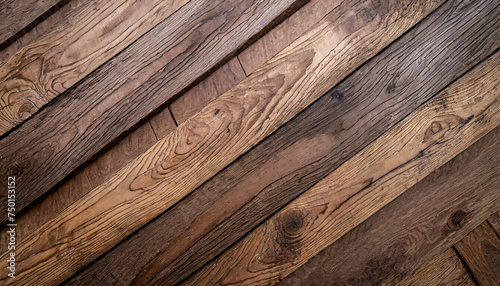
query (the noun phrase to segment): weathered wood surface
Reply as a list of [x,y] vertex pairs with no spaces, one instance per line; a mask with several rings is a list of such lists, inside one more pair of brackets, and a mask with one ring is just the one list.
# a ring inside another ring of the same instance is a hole
[[25,0],[21,1],[11,0],[0,1],[0,44],[3,43],[26,27],[36,19],[60,1],[58,0],[46,0],[42,1],[34,0]]
[[[161,271],[157,276],[172,284],[187,275],[240,238],[261,221],[313,184],[401,119],[442,88],[491,51],[482,49],[489,33],[479,32],[470,17],[482,20],[484,15],[468,16],[456,22],[469,23],[462,27],[449,28],[456,10],[445,8],[441,11],[449,11],[443,15],[432,17],[402,39],[394,43],[394,47],[379,55],[323,98],[266,140],[151,224],[140,231],[136,236],[112,251],[73,280],[74,284],[87,284],[93,281],[112,281],[123,273],[127,273],[126,282],[138,275],[147,280],[145,272],[154,273]],[[338,127],[355,116],[366,119],[345,130]],[[430,42],[437,37],[445,42],[436,42],[425,50],[414,50],[422,42]],[[383,86],[394,86],[394,82],[413,83],[411,87],[387,89]],[[424,54],[433,62],[415,63],[415,59],[423,58]],[[138,257],[133,266],[125,259],[129,257]],[[411,69],[412,65],[427,67],[423,70]],[[450,33],[448,37],[441,36],[444,29]],[[368,72],[377,76],[365,79]],[[310,147],[323,144],[313,152]],[[462,7],[461,12],[465,15],[468,7]],[[328,140],[324,134],[328,134],[335,140]],[[447,56],[435,57],[439,55],[454,55],[453,59]],[[474,34],[484,36],[473,39]],[[378,115],[374,119],[370,112]],[[379,102],[387,102],[382,107]],[[390,67],[390,73],[384,73]],[[469,56],[474,54],[475,60]]]
[[[500,285],[500,238],[487,221],[485,221],[457,243],[455,244],[455,248],[471,270],[474,277],[480,285]],[[500,184],[497,180],[497,184],[493,186],[491,192],[500,193]],[[500,145],[496,150],[492,150],[491,155],[496,158],[500,157],[498,150],[500,150]],[[498,169],[500,162],[495,164],[487,165],[484,167],[492,167]],[[500,170],[497,169],[496,178],[500,177]],[[500,141],[500,138],[496,140]]]
[[[0,142],[0,176],[15,176],[21,178],[17,187],[17,212],[68,176],[73,171],[115,142],[127,131],[135,126],[156,109],[160,108],[211,69],[217,66],[251,38],[269,28],[268,24],[303,0],[271,1],[259,1],[255,0],[218,2],[205,0],[190,2],[114,58],[40,112]],[[1,216],[0,222],[5,222],[5,216]],[[0,210],[6,212],[5,203]],[[1,196],[1,202],[5,202],[5,196]]]
[[499,236],[500,238],[500,211],[498,211],[494,213],[488,219],[488,221],[493,228]]
[[358,226],[325,249],[282,281],[280,285],[303,285],[308,281],[315,281],[319,284],[324,281],[337,282],[338,285],[388,285],[398,285],[404,281],[410,281],[414,270],[457,242],[478,225],[500,204],[500,193],[494,191],[500,179],[499,156],[490,156],[499,148],[500,127],[498,127],[473,145],[404,193]]
[[497,126],[500,119],[499,87],[500,53],[496,54],[460,79],[426,104],[420,107],[398,124],[349,160],[308,191],[225,252],[187,281],[186,285],[226,284],[237,283],[252,285],[274,283],[294,270],[419,181]]
[[432,261],[415,271],[415,273],[410,272],[402,281],[398,282],[397,286],[426,285],[439,285],[472,286],[477,285],[466,269],[466,267],[451,247],[444,252],[433,259]]
[[[383,4],[370,2],[357,3],[345,2],[315,27],[234,88],[211,103],[199,113],[118,172],[108,181],[95,189],[18,244],[17,277],[15,281],[6,280],[6,273],[2,270],[1,283],[56,283],[62,281],[178,201],[270,134],[322,95],[365,61],[390,43],[437,7],[440,2],[428,1],[390,1]],[[131,102],[137,110],[139,103]]]
[[110,59],[188,2],[188,0],[172,1],[142,1],[130,0],[108,1],[98,1],[88,0],[80,6],[78,10],[73,10],[63,22],[57,23],[58,27],[53,32],[24,48],[5,62],[0,65],[0,135],[4,134],[34,114],[42,107],[105,62]]

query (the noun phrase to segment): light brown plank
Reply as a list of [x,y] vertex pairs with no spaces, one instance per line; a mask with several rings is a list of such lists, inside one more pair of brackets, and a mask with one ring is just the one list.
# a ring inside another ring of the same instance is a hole
[[25,47],[6,61],[0,64],[0,135],[5,133],[37,112],[41,107],[45,105],[137,39],[188,2],[188,0],[172,1],[138,1],[134,0],[100,1],[88,0],[65,17],[65,21],[57,23],[57,28],[51,33]]
[[246,285],[265,285],[275,283],[281,278],[291,273],[322,250],[358,225],[433,171],[461,152],[498,125],[500,118],[500,103],[497,99],[500,95],[500,54],[498,52],[410,115],[403,121],[387,132],[258,228],[187,281],[186,285],[224,284],[239,283]]
[[46,0],[42,1],[34,0],[4,0],[0,2],[0,44],[6,41],[27,26],[44,13],[59,2],[59,0]]
[[296,271],[284,278],[280,285],[321,285],[325,282],[336,285],[399,285],[399,281],[411,279],[416,270],[452,246],[485,220],[500,203],[500,193],[490,191],[500,183],[499,169],[500,157],[491,156],[500,146],[500,127],[497,127],[463,152],[432,173],[372,216],[315,256]]
[[[500,238],[492,228],[487,221],[485,221],[455,245],[455,247],[459,254],[471,270],[474,277],[480,285],[500,285]],[[497,184],[497,189],[492,191],[499,193],[500,189]],[[498,157],[500,154],[491,154]],[[498,178],[499,173],[495,174]]]
[[[390,43],[436,8],[440,1],[387,1],[383,7],[370,1],[361,3],[344,2],[312,30],[300,38],[262,67],[225,94],[213,101],[198,114],[179,126],[177,130],[161,140],[147,151],[118,172],[108,181],[95,189],[36,231],[18,245],[17,277],[15,281],[7,280],[5,271],[1,273],[1,283],[56,283],[62,281],[113,246],[129,234],[171,206],[248,150],[318,98],[365,61]],[[4,254],[0,261],[6,261]]]

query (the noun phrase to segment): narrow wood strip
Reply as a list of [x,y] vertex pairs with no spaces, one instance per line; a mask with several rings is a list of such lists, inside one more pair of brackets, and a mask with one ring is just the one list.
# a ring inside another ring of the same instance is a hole
[[416,110],[403,121],[375,141],[266,222],[187,281],[185,285],[203,285],[239,283],[245,285],[265,285],[275,283],[281,278],[291,273],[315,255],[386,205],[399,195],[472,144],[499,124],[500,116],[500,103],[497,99],[500,95],[500,53],[497,53],[430,101]]
[[[498,156],[492,156],[499,147],[500,127],[497,128],[414,186],[362,223],[312,258],[296,271],[282,280],[281,285],[304,285],[308,281],[331,281],[339,284],[360,285],[399,285],[405,281],[412,281],[414,270],[457,242],[478,225],[500,204],[500,193],[492,191],[498,186],[499,178]],[[439,285],[433,283],[417,285]]]
[[42,107],[143,35],[188,2],[188,0],[172,1],[161,1],[157,0],[144,2],[136,0],[98,1],[88,0],[68,15],[64,22],[59,23],[56,30],[24,48],[5,62],[0,64],[0,135],[4,134],[33,115]]
[[488,221],[493,228],[499,236],[500,238],[500,211],[497,211],[488,218]]
[[403,280],[398,283],[399,286],[422,285],[445,285],[468,286],[478,285],[473,280],[473,279],[468,272],[465,266],[453,249],[449,248],[444,252],[433,259],[432,261],[418,269],[414,274],[412,273],[406,276]]
[[20,1],[12,0],[4,0],[0,2],[0,45],[16,34],[48,10],[59,2],[59,0],[43,0],[45,1],[29,0]]
[[[499,28],[483,26],[478,19],[496,19],[494,15],[488,16],[488,9],[479,14],[469,13],[472,8],[457,1],[440,9],[381,54],[377,56],[333,90],[263,142],[138,233],[132,238],[112,251],[73,280],[75,284],[91,284],[97,281],[109,281],[113,283],[116,276],[131,282],[136,276],[148,280],[146,273],[153,273],[167,284],[174,284],[217,255],[278,209],[321,179],[449,83],[458,77],[468,68],[491,52],[485,40]],[[416,49],[422,42],[433,43],[424,50]],[[352,118],[360,118],[357,124],[344,125],[344,122],[352,122]],[[136,257],[132,265],[126,257]],[[423,58],[432,60],[424,63],[417,60]],[[441,34],[447,30],[447,37]]]
[[[473,275],[480,285],[500,285],[500,238],[486,220],[480,225],[469,233],[468,235],[458,242],[455,246],[460,255],[471,270]],[[493,186],[491,192],[500,193],[500,184],[497,180],[497,184]],[[492,164],[487,167],[497,167],[496,178],[500,177],[500,170],[498,170],[499,163],[497,161],[496,165]],[[491,156],[498,158],[500,157],[498,153],[499,148],[498,148],[492,152]]]
[[[102,184],[17,245],[18,252],[17,277],[15,281],[7,279],[5,271],[0,272],[1,283],[37,284],[61,282],[112,247],[124,238],[177,202],[270,134],[322,95],[370,57],[374,55],[437,7],[440,2],[428,1],[394,1],[386,1],[382,7],[372,2],[353,3],[345,2],[311,31],[299,39],[257,71],[228,92],[211,103],[199,113],[181,125],[175,132],[161,140],[146,152],[115,174],[112,179]],[[135,109],[139,109],[145,102],[135,100],[126,100]],[[3,255],[0,261],[6,261]]]
[[[251,38],[269,28],[267,24],[302,0],[271,1],[251,0],[240,1],[230,0],[224,2],[206,0],[190,2],[124,51],[54,102],[0,142],[0,176],[15,176],[21,178],[18,186],[16,211],[20,210],[68,176],[72,172],[120,139],[124,133],[134,128],[156,110],[162,107],[210,70],[226,60]],[[6,211],[6,206],[0,206],[0,212]],[[0,222],[5,222],[5,216],[0,216]]]

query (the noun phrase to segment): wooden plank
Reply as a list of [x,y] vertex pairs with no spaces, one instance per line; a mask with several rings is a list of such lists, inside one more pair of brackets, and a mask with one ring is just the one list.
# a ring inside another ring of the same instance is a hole
[[42,1],[30,0],[26,1],[4,0],[0,2],[0,44],[6,41],[27,26],[44,13],[59,2],[59,0],[50,0]]
[[[58,283],[115,245],[124,238],[167,209],[270,134],[322,95],[365,61],[383,48],[436,8],[439,2],[419,1],[389,1],[382,7],[369,2],[357,3],[345,2],[313,29],[235,87],[211,103],[198,114],[179,126],[176,131],[161,140],[142,155],[115,174],[113,178],[98,187],[40,228],[17,246],[18,253],[17,276],[13,283]],[[2,282],[7,283],[5,273],[0,273]],[[131,101],[135,110],[140,102]]]
[[493,228],[500,237],[500,211],[498,211],[494,213],[488,219],[488,221]]
[[57,30],[53,32],[24,48],[5,62],[0,65],[0,135],[4,134],[33,115],[43,106],[72,86],[102,64],[117,54],[125,48],[188,2],[188,0],[174,1],[147,1],[143,3],[135,0],[122,0],[109,2],[88,0],[80,6],[78,10],[73,10],[65,21],[58,24]]
[[331,11],[335,9],[340,3],[339,1],[312,0],[303,7],[261,38],[238,55],[246,74],[250,74],[294,41],[300,36],[311,28]]
[[188,280],[185,285],[196,285],[241,283],[245,285],[272,284],[292,272],[333,242],[365,220],[402,193],[497,126],[500,119],[500,108],[499,95],[500,53],[496,53],[492,57],[463,77],[430,101],[419,108],[394,127],[349,160],[292,203],[275,215]]
[[[487,221],[485,221],[456,244],[455,247],[459,254],[471,270],[473,275],[480,285],[500,285],[500,238],[497,234],[491,227]],[[500,183],[497,182],[492,191],[499,193],[500,189]],[[495,157],[500,157],[498,153],[499,147],[491,153]],[[497,171],[496,176],[498,179],[500,171]],[[495,165],[489,165],[489,167],[495,167]],[[498,162],[496,166],[500,165]]]
[[170,105],[170,108],[175,119],[178,124],[181,124],[200,111],[210,102],[229,90],[246,77],[246,76],[236,56],[227,63],[212,74],[195,87],[184,94]]
[[339,284],[351,282],[357,285],[397,285],[412,278],[414,270],[457,242],[478,225],[500,204],[500,193],[494,191],[498,186],[499,177],[498,156],[492,156],[499,147],[500,127],[498,127],[473,145],[404,193],[372,216],[312,258],[300,268],[281,281],[281,285],[302,285],[307,281],[331,281]]
[[[35,116],[0,142],[0,175],[21,177],[18,187],[16,212],[20,210],[65,178],[69,174],[100,152],[114,143],[126,132],[133,129],[157,109],[163,106],[211,69],[217,66],[254,36],[269,28],[265,26],[303,0],[271,1],[258,1],[254,0],[217,2],[205,0],[190,2],[114,58]],[[5,216],[1,216],[0,222],[5,222]],[[0,211],[5,210],[5,206],[1,206]]]
[[[109,279],[110,283],[114,283],[114,277],[123,277],[123,273],[127,273],[124,284],[128,283],[137,276],[146,279],[145,271],[155,273],[161,270],[166,283],[175,283],[235,242],[268,216],[307,189],[361,149],[419,105],[464,72],[463,68],[474,63],[470,55],[477,56],[475,63],[490,51],[482,50],[484,39],[491,39],[489,32],[482,32],[472,24],[478,22],[469,18],[484,19],[486,14],[473,16],[467,12],[469,7],[458,11],[470,15],[457,22],[466,23],[468,28],[456,26],[452,15],[461,15],[457,10],[445,7],[438,11],[448,11],[445,15],[433,17],[421,24],[383,53],[379,55],[305,111],[196,191],[142,230],[130,240],[113,250],[103,259],[88,268],[74,280],[76,284],[86,284]],[[348,129],[338,128],[352,117],[369,118]],[[395,82],[413,82],[412,87],[403,90],[383,88],[384,84],[390,87]],[[414,45],[420,46],[422,42],[435,42],[425,50],[415,50]],[[415,69],[413,73],[408,72],[412,64],[425,65],[426,69]],[[415,60],[425,57],[433,61],[423,64]],[[310,146],[320,142],[322,146],[312,151]],[[128,263],[127,257],[137,257],[133,264]],[[450,32],[448,38],[441,35],[442,30]],[[435,37],[448,40],[444,42],[432,41]],[[336,140],[328,140],[323,134],[329,134]],[[366,79],[367,72],[378,76]],[[370,117],[369,113],[378,114],[377,118]],[[480,40],[471,35],[483,35]],[[454,56],[433,56],[446,54]],[[380,102],[387,103],[381,107]]]
[[470,286],[477,285],[468,272],[465,266],[453,249],[449,248],[446,251],[439,255],[426,265],[417,270],[413,275],[413,273],[407,276],[396,285],[402,286],[419,285],[451,285]]

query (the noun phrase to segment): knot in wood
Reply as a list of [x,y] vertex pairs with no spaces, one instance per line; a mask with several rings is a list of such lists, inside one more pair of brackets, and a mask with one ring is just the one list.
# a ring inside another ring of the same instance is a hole
[[297,209],[291,209],[293,210],[286,211],[280,218],[282,234],[286,237],[292,238],[297,236],[301,234],[304,228],[305,224],[304,220],[307,216],[307,214],[301,210]]

